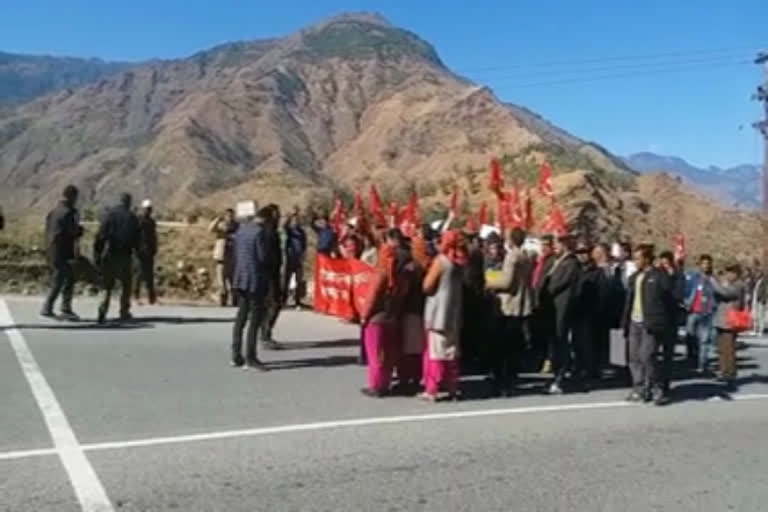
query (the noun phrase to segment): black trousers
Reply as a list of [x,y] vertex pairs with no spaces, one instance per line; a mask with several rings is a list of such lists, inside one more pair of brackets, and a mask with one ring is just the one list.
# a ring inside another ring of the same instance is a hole
[[140,299],[142,283],[145,286],[150,304],[154,304],[156,301],[155,282],[154,275],[154,257],[147,255],[140,255],[137,257],[138,265],[138,279],[136,280],[134,292],[136,300]]
[[295,305],[299,306],[303,297],[304,280],[303,263],[300,259],[299,261],[288,260],[286,264],[282,282],[282,289],[284,294],[282,298],[282,304],[285,305],[288,301],[289,287],[291,278],[295,276],[296,287],[294,291],[294,297]]
[[656,362],[658,347],[663,345],[667,333],[663,331],[651,331],[641,324],[633,322],[629,325],[628,348],[628,358],[634,391],[642,395],[648,395],[653,389],[662,387],[663,376],[659,374]]
[[588,315],[584,315],[577,318],[574,323],[573,334],[573,350],[574,356],[573,369],[573,373],[576,378],[585,379],[593,378],[597,370],[595,364],[596,362],[595,349],[596,327],[594,322],[594,318]]
[[555,320],[553,311],[542,308],[538,308],[534,312],[531,318],[533,371],[537,371],[541,368],[544,361],[553,359],[554,337],[554,326]]
[[277,273],[270,277],[267,288],[266,300],[264,305],[265,309],[264,317],[261,323],[261,341],[273,341],[272,331],[276,323],[282,307],[282,293],[280,285],[280,275]]
[[658,378],[663,391],[668,392],[671,386],[671,380],[673,372],[675,349],[678,339],[676,327],[669,327],[663,337],[661,346],[662,350],[662,361],[658,373]]
[[[257,358],[257,337],[258,331],[264,320],[265,307],[264,298],[238,289],[236,292],[238,304],[238,308],[232,335],[232,361],[241,364],[244,362],[254,362]],[[245,361],[242,354],[243,334],[246,324],[248,325],[246,344],[246,348]]]
[[556,312],[555,330],[553,338],[551,359],[555,382],[560,383],[564,380],[567,372],[571,365],[571,344],[572,322],[568,315],[564,313]]
[[44,304],[43,312],[53,312],[54,306],[57,299],[61,295],[62,299],[61,312],[71,312],[74,289],[74,272],[70,261],[62,260],[55,260],[52,262],[51,275],[51,282],[50,289]]
[[599,377],[603,368],[607,368],[610,364],[610,338],[611,324],[606,317],[601,317],[596,319],[594,330],[594,341],[592,346],[594,361],[595,376]]
[[104,290],[99,312],[103,315],[107,314],[109,310],[112,293],[118,281],[121,287],[120,300],[120,317],[127,316],[130,312],[132,285],[132,264],[130,255],[109,256],[102,264],[102,273]]
[[495,335],[493,339],[493,357],[491,365],[491,369],[494,380],[494,385],[497,391],[503,391],[508,390],[515,385],[520,367],[520,361],[524,342],[522,317],[504,316],[499,318]]

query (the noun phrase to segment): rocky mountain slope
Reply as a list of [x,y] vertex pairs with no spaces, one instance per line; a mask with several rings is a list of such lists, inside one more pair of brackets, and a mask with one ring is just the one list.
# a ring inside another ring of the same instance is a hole
[[679,157],[657,155],[649,152],[640,152],[632,155],[624,159],[628,165],[640,172],[647,173],[665,172],[680,177],[687,183],[725,205],[751,209],[759,208],[761,200],[761,180],[762,172],[759,166],[746,164],[725,169],[713,166],[708,168],[697,168]]
[[85,59],[62,57],[25,55],[0,52],[0,104],[28,101],[57,90],[76,88],[82,85],[94,82],[130,67],[131,63],[108,62],[98,59]]
[[554,161],[556,172],[589,171],[610,182],[624,182],[631,174],[625,165],[600,147],[563,134],[524,109],[502,103],[488,89],[469,82],[446,68],[434,48],[416,35],[393,26],[377,15],[358,14],[335,17],[283,38],[222,45],[184,59],[146,63],[73,90],[60,90],[0,114],[0,200],[9,209],[41,209],[55,199],[63,185],[73,181],[84,190],[86,203],[108,202],[122,189],[153,198],[165,208],[188,209],[200,204],[216,206],[241,197],[265,197],[282,202],[305,200],[310,192],[353,188],[372,181],[388,185],[395,196],[416,185],[423,196],[445,197],[447,185],[462,177],[477,180],[492,155],[507,155],[508,172],[531,173],[544,157]]

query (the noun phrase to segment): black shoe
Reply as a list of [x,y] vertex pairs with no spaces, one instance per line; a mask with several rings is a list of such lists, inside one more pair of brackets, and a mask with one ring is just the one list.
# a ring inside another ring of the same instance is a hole
[[133,320],[135,318],[129,313],[122,313],[119,318],[121,322],[128,322]]
[[234,368],[238,368],[242,367],[245,363],[245,360],[244,360],[241,355],[240,357],[233,357],[231,361],[230,362],[230,366]]
[[66,311],[62,311],[59,317],[60,319],[65,321],[76,322],[80,321],[80,317],[72,311],[70,310],[64,310]]
[[656,406],[664,406],[669,404],[671,400],[670,399],[668,393],[661,390],[658,390],[653,393],[653,404]]
[[645,401],[644,397],[639,393],[635,391],[632,391],[625,399],[625,401],[632,403],[639,403]]
[[367,388],[363,388],[359,391],[364,395],[371,398],[382,398],[387,395],[386,394],[385,392],[381,391],[377,391],[371,390]]
[[40,316],[44,318],[48,318],[53,319],[57,318],[53,311],[44,309],[40,312]]
[[280,350],[281,348],[280,344],[279,344],[273,340],[269,339],[270,340],[266,340],[262,341],[262,347],[267,350]]
[[253,370],[267,373],[268,369],[265,364],[258,359],[250,361],[246,362],[245,366],[243,368],[246,370]]
[[100,325],[104,325],[106,322],[106,311],[102,309],[99,309],[97,319],[97,323]]

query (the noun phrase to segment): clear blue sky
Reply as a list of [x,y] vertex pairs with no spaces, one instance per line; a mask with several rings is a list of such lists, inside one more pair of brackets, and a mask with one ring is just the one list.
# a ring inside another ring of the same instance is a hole
[[[618,154],[649,150],[683,157],[698,165],[714,164],[724,166],[760,160],[761,144],[750,123],[760,117],[759,105],[749,99],[762,75],[758,65],[737,63],[752,58],[757,48],[768,48],[768,0],[627,0],[405,1],[397,0],[377,1],[295,0],[291,1],[177,0],[82,1],[20,0],[4,2],[0,19],[0,50],[16,52],[99,57],[121,61],[184,56],[218,43],[287,34],[317,20],[344,11],[376,11],[434,44],[446,65],[491,88],[504,100],[525,105],[576,135],[599,142]],[[671,53],[677,54],[655,60],[628,58]]]

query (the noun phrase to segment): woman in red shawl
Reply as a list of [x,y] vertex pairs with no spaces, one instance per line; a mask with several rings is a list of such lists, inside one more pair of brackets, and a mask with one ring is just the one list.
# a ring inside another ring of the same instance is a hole
[[388,239],[380,248],[378,256],[378,281],[371,291],[372,295],[370,299],[371,306],[362,319],[363,323],[363,338],[367,363],[367,387],[360,391],[367,396],[376,397],[383,397],[389,392],[396,355],[397,326],[396,295],[397,291],[395,273],[396,243]]
[[461,241],[461,235],[456,231],[445,231],[442,236],[440,247],[440,253],[433,261],[423,283],[423,291],[427,296],[424,317],[427,341],[424,356],[424,378],[425,392],[419,397],[432,402],[437,400],[440,384],[444,386],[452,398],[458,398],[459,364],[459,344],[463,304],[462,303],[463,266],[467,263],[467,252]]

